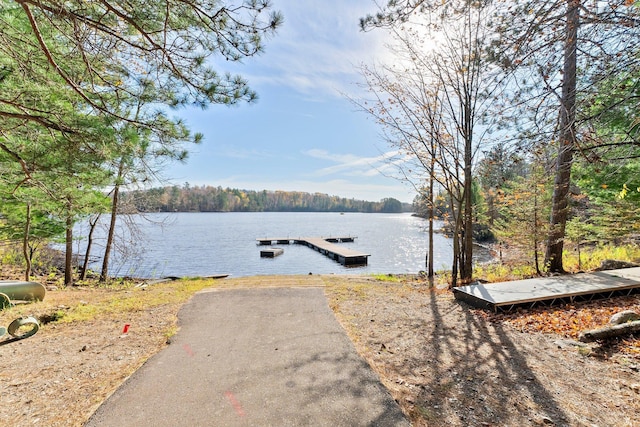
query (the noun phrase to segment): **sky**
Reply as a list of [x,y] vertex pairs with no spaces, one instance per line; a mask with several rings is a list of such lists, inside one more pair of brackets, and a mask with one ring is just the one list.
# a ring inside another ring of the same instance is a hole
[[392,177],[394,171],[386,159],[395,151],[380,136],[381,130],[368,115],[353,105],[346,94],[357,98],[363,78],[356,67],[362,64],[372,64],[389,54],[384,46],[386,34],[383,30],[360,32],[359,18],[376,11],[377,7],[373,0],[310,0],[272,0],[274,8],[282,12],[285,20],[276,35],[265,42],[265,52],[240,64],[221,63],[217,70],[241,74],[260,98],[253,104],[242,103],[231,107],[213,105],[204,110],[190,108],[176,113],[193,131],[204,134],[203,144],[190,147],[190,156],[185,164],[172,165],[164,174],[173,184],[209,185],[260,191],[271,190],[315,192],[370,201],[391,197],[411,203],[415,195],[411,187]]

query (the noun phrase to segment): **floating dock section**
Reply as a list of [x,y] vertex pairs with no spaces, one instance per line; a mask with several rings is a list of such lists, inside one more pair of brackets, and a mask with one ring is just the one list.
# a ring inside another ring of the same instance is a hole
[[284,238],[262,238],[256,239],[260,245],[285,244],[297,244],[304,245],[315,250],[341,264],[347,266],[360,266],[367,265],[370,254],[363,253],[339,246],[335,243],[351,242],[355,242],[355,237],[347,236],[349,237],[328,237]]
[[269,248],[267,249],[262,249],[260,252],[260,256],[263,257],[270,258],[274,258],[279,255],[283,254],[284,250],[280,248]]
[[601,298],[607,298],[640,293],[640,267],[579,274],[537,278],[500,283],[480,284],[453,288],[455,298],[477,307],[490,309],[496,312],[501,311],[509,311],[519,307],[547,306],[585,301]]

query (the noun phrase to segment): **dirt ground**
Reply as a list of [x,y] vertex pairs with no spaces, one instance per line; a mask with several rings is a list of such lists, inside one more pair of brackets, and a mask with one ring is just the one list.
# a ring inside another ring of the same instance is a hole
[[[212,286],[324,286],[329,303],[360,353],[373,368],[415,426],[520,426],[533,425],[582,426],[640,426],[640,358],[637,353],[637,341],[620,342],[612,346],[578,347],[572,344],[571,334],[535,331],[536,318],[543,324],[550,319],[543,313],[522,313],[510,316],[491,315],[457,302],[448,291],[428,289],[424,283],[410,280],[399,282],[380,281],[366,276],[276,276],[269,278],[228,279],[212,282]],[[0,326],[7,326],[13,315],[27,313],[41,318],[44,324],[36,335],[25,340],[0,342],[0,426],[81,426],[91,414],[123,381],[152,355],[167,345],[168,338],[176,329],[176,316],[181,304],[158,304],[149,309],[121,310],[97,315],[89,321],[59,322],[51,313],[93,306],[93,300],[118,299],[124,291],[92,289],[71,289],[48,292],[44,302],[0,312]],[[566,322],[561,314],[587,310],[593,319],[600,306],[596,302],[575,308],[564,308],[554,313],[552,322]],[[609,311],[627,307],[640,310],[640,296],[619,299]],[[127,334],[123,333],[125,323],[130,326]]]
[[[66,323],[51,322],[43,325],[36,335],[23,340],[0,342],[0,380],[3,389],[0,395],[0,426],[81,426],[107,396],[146,360],[166,345],[168,331],[175,327],[177,306],[161,306],[147,311],[115,314],[107,318],[103,317],[90,321]],[[63,292],[49,292],[46,298],[54,299]],[[126,335],[122,333],[126,323],[131,327]],[[72,292],[82,301],[82,292]],[[65,297],[60,307],[69,307]],[[5,320],[0,325],[7,326],[10,320]]]
[[[536,319],[548,321],[538,312],[529,321],[530,312],[507,316],[491,315],[456,301],[450,292],[428,289],[421,283],[392,284],[371,286],[353,281],[348,289],[337,293],[331,285],[327,289],[331,305],[359,351],[378,374],[415,426],[525,426],[546,425],[569,426],[640,426],[640,360],[636,353],[637,340],[624,347],[576,347],[569,336],[521,331],[520,322],[524,320],[531,328]],[[640,296],[618,299],[617,306],[640,310]],[[596,313],[600,303],[593,302],[578,308]],[[551,322],[561,317],[556,314],[577,308],[558,309]]]

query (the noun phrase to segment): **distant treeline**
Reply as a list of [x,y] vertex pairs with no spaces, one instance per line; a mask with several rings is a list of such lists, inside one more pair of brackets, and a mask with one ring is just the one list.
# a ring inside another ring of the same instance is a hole
[[350,199],[318,193],[310,193],[287,191],[264,191],[243,190],[209,186],[190,186],[186,183],[183,187],[173,186],[126,192],[123,196],[124,206],[129,205],[141,212],[351,212],[374,213],[395,213],[412,211],[412,204],[403,203],[393,198],[386,198],[378,202],[373,202]]

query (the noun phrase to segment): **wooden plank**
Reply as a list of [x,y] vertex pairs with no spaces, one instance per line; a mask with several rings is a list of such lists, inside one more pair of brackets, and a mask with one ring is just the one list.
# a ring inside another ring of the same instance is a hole
[[358,266],[367,265],[369,254],[349,249],[330,242],[322,238],[305,238],[307,245],[317,250],[326,256],[346,266]]
[[[256,239],[259,245],[270,245],[274,243],[279,244],[288,244],[292,242],[296,244],[302,244],[314,249],[326,256],[344,265],[356,266],[359,265],[366,265],[370,254],[357,251],[337,245],[331,242],[354,242],[356,237],[352,236],[340,237],[312,237],[296,238],[268,237]],[[261,252],[261,256],[267,257],[278,256],[269,254],[266,250]]]
[[338,236],[336,237],[300,237],[296,238],[286,237],[271,237],[257,238],[256,241],[261,244],[268,245],[275,243],[289,244],[290,243],[298,243],[318,238],[326,241],[335,242],[354,242],[356,238],[355,236]]
[[636,281],[640,282],[640,268],[623,268],[625,269],[610,270],[601,272],[603,273]]
[[273,258],[282,254],[283,254],[284,250],[281,248],[267,248],[269,249],[264,249],[260,251],[261,258],[262,257],[264,257]]
[[346,257],[357,257],[370,256],[370,254],[367,254],[337,245],[329,242],[322,238],[305,238],[304,240],[308,243],[316,247],[326,251],[332,252],[338,255]]
[[551,277],[537,278],[499,283],[473,285],[454,288],[454,294],[457,298],[478,306],[495,308],[500,306],[515,305],[560,299],[565,299],[611,292],[618,292],[640,288],[640,268],[625,269]]

